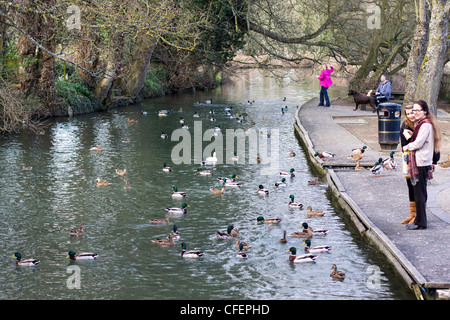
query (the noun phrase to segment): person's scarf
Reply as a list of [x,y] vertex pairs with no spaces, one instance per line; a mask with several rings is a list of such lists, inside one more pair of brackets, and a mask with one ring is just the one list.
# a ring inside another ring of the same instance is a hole
[[[418,167],[416,161],[416,150],[410,150],[409,155],[409,171],[411,184],[414,186],[417,182],[419,179],[419,172]],[[425,123],[431,123],[429,119],[425,118],[421,120],[420,120],[415,128],[415,129],[411,138],[410,143],[415,141],[416,139],[421,126]]]

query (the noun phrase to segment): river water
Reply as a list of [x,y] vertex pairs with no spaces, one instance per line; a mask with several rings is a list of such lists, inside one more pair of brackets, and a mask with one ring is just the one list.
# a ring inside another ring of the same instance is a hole
[[[211,91],[179,94],[148,100],[140,104],[112,111],[56,120],[47,127],[43,136],[26,133],[0,138],[0,182],[2,191],[0,195],[0,299],[322,299],[413,299],[410,291],[374,249],[362,241],[342,212],[334,208],[328,196],[326,182],[308,187],[307,181],[314,179],[293,129],[295,107],[318,95],[319,87],[315,80],[281,84],[255,71],[243,73],[240,80]],[[332,245],[332,251],[318,254],[316,262],[304,264],[291,264],[285,251],[293,246],[303,254],[303,239],[289,238],[285,245],[279,242],[285,229],[288,234],[300,230],[304,221],[314,228],[326,228],[330,232],[325,236],[312,237],[312,245]],[[234,163],[226,154],[226,129],[243,130],[259,136],[258,144],[247,142],[245,150],[240,149],[240,163]],[[214,171],[213,176],[199,176],[195,170],[200,166],[196,151],[211,155],[211,141],[223,141],[223,160],[208,168]],[[236,258],[235,240],[216,240],[215,230],[225,231],[230,223],[241,232],[241,240],[251,244],[247,259]],[[165,218],[165,207],[179,207],[184,202],[190,204],[186,215],[169,217],[170,223],[165,225],[151,225],[148,219]],[[241,188],[226,187],[223,195],[212,194],[208,188],[220,186],[216,177],[237,174]],[[327,213],[322,217],[307,217],[306,210],[288,209],[289,194],[294,194],[295,200]],[[195,102],[212,98],[213,103],[233,105],[232,114],[247,113],[246,119],[241,123],[227,116],[223,106],[193,106]],[[166,238],[175,223],[182,238],[170,247],[160,247],[152,243],[151,239]],[[69,250],[98,253],[98,260],[69,262],[65,258]],[[181,259],[180,242],[185,242],[188,249],[198,249],[205,253],[200,260]],[[41,261],[36,267],[18,267],[11,256],[20,251],[24,258],[35,258]],[[281,180],[277,170],[289,171],[290,167],[296,170],[294,178],[288,178],[286,188],[276,188],[274,183]],[[219,124],[223,134],[203,142],[194,133],[204,133]],[[275,226],[256,223],[257,216],[282,218],[282,222]],[[332,263],[347,274],[344,281],[334,280],[330,276]],[[190,126],[182,140],[171,141],[172,136],[180,133],[180,117]],[[188,194],[184,200],[171,198],[172,185]],[[69,230],[85,225],[85,234],[79,237],[69,236]],[[268,151],[260,148],[261,163],[254,163],[254,151],[265,143]],[[330,95],[345,94],[345,88],[336,86],[330,89]],[[98,178],[111,182],[110,186],[98,188],[94,180]],[[260,183],[269,190],[269,195],[261,196],[256,192]],[[165,117],[158,117],[158,110],[171,108],[171,113]],[[174,169],[169,173],[161,171],[164,161]],[[127,170],[127,177],[118,176],[114,169]],[[89,151],[100,143],[102,152]],[[210,109],[214,109],[216,122],[211,121]],[[161,139],[161,131],[168,133],[169,139]],[[22,166],[32,166],[32,171],[22,171]],[[180,157],[191,160],[177,165]],[[127,179],[132,189],[123,189]],[[128,123],[126,118],[135,119],[138,123]],[[295,158],[289,155],[290,147],[296,154]],[[196,111],[200,118],[192,117]],[[280,112],[287,105],[287,112]],[[255,99],[251,105],[246,101]]]

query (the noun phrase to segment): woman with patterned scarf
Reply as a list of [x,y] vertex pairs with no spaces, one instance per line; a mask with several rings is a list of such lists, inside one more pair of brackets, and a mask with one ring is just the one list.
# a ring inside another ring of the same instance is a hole
[[439,152],[440,142],[441,137],[439,128],[436,119],[432,113],[430,113],[429,108],[426,102],[422,100],[418,100],[413,103],[412,111],[415,115],[416,122],[413,134],[408,144],[403,147],[403,151],[409,150],[409,169],[410,181],[413,187],[415,204],[416,204],[416,216],[413,224],[405,226],[409,230],[427,229],[426,205],[427,199],[427,184],[428,180],[432,179],[433,164],[435,155]]

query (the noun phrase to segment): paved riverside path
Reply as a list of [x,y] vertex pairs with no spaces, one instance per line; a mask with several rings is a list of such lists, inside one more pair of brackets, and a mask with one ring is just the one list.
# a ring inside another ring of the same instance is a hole
[[[438,167],[428,187],[428,205],[427,210],[428,226],[426,230],[409,231],[400,221],[409,216],[409,202],[406,182],[401,172],[401,156],[395,157],[400,169],[393,172],[384,171],[379,178],[374,176],[370,170],[354,170],[355,161],[347,159],[353,149],[366,145],[335,121],[339,117],[356,117],[375,115],[370,111],[353,111],[353,106],[333,106],[329,108],[317,106],[318,100],[314,99],[301,106],[296,113],[296,128],[305,145],[313,164],[327,174],[328,179],[334,186],[335,192],[357,214],[359,227],[361,234],[370,233],[382,244],[381,249],[391,257],[397,270],[414,284],[431,293],[436,289],[450,289],[450,172]],[[381,157],[385,158],[389,153],[369,148],[368,146],[360,162],[361,166],[371,166]],[[335,153],[336,157],[325,163],[313,156],[315,152],[327,151]],[[368,130],[378,130],[378,128],[373,129],[368,126]]]

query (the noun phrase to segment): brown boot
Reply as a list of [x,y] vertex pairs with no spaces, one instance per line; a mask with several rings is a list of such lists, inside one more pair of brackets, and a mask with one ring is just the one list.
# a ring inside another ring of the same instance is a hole
[[414,222],[416,215],[416,206],[415,202],[409,202],[410,212],[410,216],[407,218],[401,221],[402,224],[412,224]]

